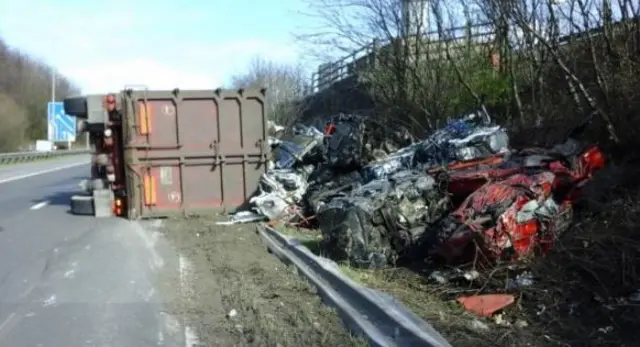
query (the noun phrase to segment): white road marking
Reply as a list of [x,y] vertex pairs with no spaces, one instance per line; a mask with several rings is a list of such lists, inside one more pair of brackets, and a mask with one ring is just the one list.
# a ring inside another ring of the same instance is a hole
[[148,235],[148,231],[143,228],[142,225],[137,222],[133,222],[131,225],[134,227],[135,233],[140,237],[143,242],[145,247],[149,250],[151,257],[149,260],[149,265],[152,270],[156,270],[164,267],[164,261],[160,255],[156,252],[155,245],[157,238],[150,237],[150,235]]
[[25,298],[32,292],[35,287],[34,285],[30,285],[28,289],[23,292],[20,296],[20,298]]
[[187,258],[181,255],[179,255],[179,270],[180,282],[183,291],[187,292],[189,291],[188,284],[188,279],[187,277],[190,270],[191,265],[187,259]]
[[37,210],[49,204],[49,201],[43,201],[41,202],[36,204],[30,207],[30,210]]
[[160,346],[164,345],[164,334],[160,329],[158,332],[157,341],[157,345]]
[[146,295],[144,300],[146,301],[144,302],[149,302],[149,301],[155,292],[155,289],[153,288],[151,288],[149,292]]
[[0,331],[15,317],[15,313],[11,313],[7,319],[1,324],[0,325]]
[[0,184],[6,183],[27,178],[36,176],[48,173],[62,170],[70,168],[84,165],[89,164],[88,160],[87,162],[77,163],[56,167],[27,174],[18,175],[16,176],[3,179],[0,179]]
[[[179,255],[179,273],[181,288],[184,294],[187,298],[188,301],[190,298],[191,289],[188,277],[191,271],[192,265],[186,257]],[[184,330],[185,346],[188,347],[196,346],[200,345],[199,340],[193,328],[186,324],[184,324]]]

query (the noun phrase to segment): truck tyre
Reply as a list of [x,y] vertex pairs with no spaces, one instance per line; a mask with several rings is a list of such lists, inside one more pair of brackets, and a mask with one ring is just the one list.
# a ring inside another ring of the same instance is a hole
[[94,212],[93,197],[91,196],[75,195],[71,197],[71,213],[77,215],[86,215],[93,216]]
[[102,179],[94,179],[91,181],[91,185],[92,191],[95,190],[101,190],[106,188],[107,186],[106,182]]
[[88,124],[87,120],[79,119],[77,119],[76,122],[76,136],[78,136],[78,137],[82,134],[87,130]]
[[96,163],[101,166],[106,166],[109,162],[109,156],[106,154],[98,154],[97,156],[96,154],[95,161]]
[[74,116],[78,118],[88,118],[87,106],[86,97],[73,97],[71,98],[65,98],[63,102],[64,110],[67,115]]

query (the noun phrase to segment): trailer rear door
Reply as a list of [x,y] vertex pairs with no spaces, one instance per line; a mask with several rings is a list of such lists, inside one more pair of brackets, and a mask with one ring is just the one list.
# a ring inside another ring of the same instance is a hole
[[220,209],[227,210],[243,204],[254,192],[257,187],[261,174],[265,172],[268,147],[266,139],[266,123],[263,90],[230,90],[176,91],[125,90],[120,94],[124,133],[125,174],[127,182],[129,218],[143,218],[169,216],[175,214],[208,214]]

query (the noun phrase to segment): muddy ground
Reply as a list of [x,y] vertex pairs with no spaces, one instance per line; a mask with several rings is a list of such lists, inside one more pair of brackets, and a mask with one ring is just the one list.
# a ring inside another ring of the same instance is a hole
[[191,219],[174,219],[165,221],[163,229],[167,236],[189,263],[188,280],[190,287],[170,309],[172,314],[186,321],[195,331],[201,346],[346,346],[366,346],[361,340],[355,338],[343,327],[337,313],[324,306],[312,287],[295,275],[292,269],[286,267],[275,257],[268,253],[255,231],[255,225],[215,226],[216,218],[195,218]]
[[[557,246],[557,251],[530,264],[535,280],[534,285],[510,290],[499,290],[500,285],[507,286],[506,268],[495,267],[490,270],[491,279],[480,279],[474,284],[467,282],[437,284],[423,273],[400,267],[375,270],[357,269],[341,264],[342,273],[361,284],[390,294],[435,328],[455,347],[495,346],[500,347],[571,347],[604,346],[637,346],[638,316],[638,305],[625,300],[618,294],[606,304],[602,298],[599,303],[592,300],[592,294],[603,290],[601,285],[593,286],[575,271],[577,252],[570,249],[572,243],[582,243],[587,234],[602,234],[603,225],[592,224],[585,218],[581,227],[577,226],[567,235],[568,241]],[[455,299],[460,296],[482,293],[495,293],[508,292],[514,294],[516,302],[491,318],[478,317],[462,309]],[[615,268],[603,253],[618,250],[627,257],[631,255],[629,250],[603,243],[604,247],[580,248],[583,253],[590,253],[603,264],[597,266],[601,271],[594,270],[594,262],[586,263],[584,257],[580,258],[582,271],[589,270],[588,274],[595,276],[596,271],[608,272],[613,279]],[[299,240],[314,253],[322,255],[320,244],[321,236],[318,230],[285,227],[276,223],[274,227],[282,233]],[[624,239],[627,248],[637,249],[637,243],[628,234]],[[613,280],[606,289],[610,296],[619,285],[619,280]],[[618,230],[615,235],[619,238],[625,233]]]

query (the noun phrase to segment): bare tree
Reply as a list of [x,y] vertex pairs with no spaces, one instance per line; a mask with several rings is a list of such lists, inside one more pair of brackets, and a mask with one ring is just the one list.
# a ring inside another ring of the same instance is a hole
[[633,0],[480,0],[432,1],[372,0],[317,0],[309,3],[310,14],[324,29],[298,36],[315,48],[317,58],[327,52],[352,55],[354,48],[366,47],[347,61],[333,64],[358,75],[359,79],[368,83],[375,101],[394,119],[429,128],[437,121],[462,111],[481,99],[488,100],[506,119],[510,125],[523,129],[533,126],[550,128],[559,131],[579,122],[589,113],[598,114],[606,126],[608,137],[618,141],[620,129],[624,128],[628,138],[635,138],[636,120],[623,115],[635,114],[638,101],[635,93],[629,92],[638,81],[639,32],[638,20],[640,8]]
[[[369,84],[375,102],[386,111],[381,113],[416,130],[434,128],[440,120],[465,111],[478,101],[469,91],[472,86],[479,94],[502,95],[496,89],[503,90],[506,82],[500,75],[495,75],[489,61],[489,52],[484,48],[493,35],[491,28],[476,25],[479,10],[460,1],[332,0],[311,1],[312,15],[323,24],[326,30],[299,36],[319,51],[345,53],[360,45],[367,47],[360,54],[345,62],[347,70],[355,71],[361,80]],[[449,48],[449,57],[466,62],[458,66],[459,70],[453,69],[445,52],[445,47]],[[434,10],[442,11],[445,6],[451,15],[441,16],[434,21]],[[471,76],[465,85],[460,83],[457,73]]]
[[9,152],[17,150],[22,145],[26,139],[25,133],[28,127],[28,115],[24,108],[20,107],[13,99],[4,94],[0,94],[0,118],[2,121],[2,125],[0,128],[0,152]]
[[[630,105],[630,99],[613,101],[617,92],[611,87],[627,84],[630,77],[637,75],[638,62],[636,49],[622,43],[637,42],[636,34],[638,29],[638,6],[627,0],[621,0],[614,3],[609,0],[530,0],[526,1],[478,0],[477,4],[484,10],[484,15],[505,32],[518,33],[522,40],[520,46],[513,46],[513,39],[505,40],[505,59],[520,62],[519,70],[524,71],[519,82],[527,87],[530,109],[541,114],[555,113],[566,120],[568,114],[574,114],[572,122],[590,113],[598,114],[604,122],[610,138],[619,141],[615,123],[625,123],[624,127],[629,129],[628,119],[617,119],[612,115],[619,114],[620,105]],[[560,109],[562,104],[570,104],[574,110]],[[557,122],[547,117],[546,121]]]
[[[600,310],[586,303],[567,316],[563,302],[574,302],[576,297],[595,297],[594,293],[618,293],[638,286],[637,266],[627,266],[637,247],[637,222],[629,217],[608,217],[637,210],[637,154],[634,150],[640,143],[640,95],[637,91],[640,84],[640,6],[637,0],[464,0],[457,1],[431,0],[429,31],[412,31],[421,38],[414,38],[402,30],[401,13],[394,2],[379,0],[318,0],[315,15],[327,28],[315,35],[301,36],[327,53],[334,44],[336,51],[349,51],[354,45],[369,44],[376,58],[363,68],[355,68],[356,75],[371,84],[373,94],[396,108],[416,106],[424,119],[417,116],[416,122],[428,123],[456,110],[455,105],[466,104],[480,99],[493,98],[495,110],[504,113],[514,141],[521,145],[533,142],[556,142],[564,139],[569,129],[592,117],[603,125],[589,128],[582,140],[601,143],[614,163],[609,169],[622,164],[629,175],[609,175],[609,171],[597,182],[599,190],[615,193],[605,214],[606,221],[589,227],[591,217],[580,220],[578,232],[563,240],[557,253],[561,262],[548,262],[548,257],[533,267],[547,283],[524,295],[531,305],[549,294],[545,304],[531,306],[554,308],[545,319],[539,312],[529,312],[530,320],[543,328],[527,330],[544,337],[544,342],[530,345],[547,345],[592,344],[596,332],[603,323],[618,327],[606,336],[607,343],[621,345],[636,337],[631,333],[636,326],[625,329],[625,321],[636,322],[627,311]],[[488,42],[472,42],[474,26],[485,23],[492,33]],[[495,345],[525,344],[517,331],[501,334]],[[468,28],[469,35],[457,35],[454,26]],[[510,343],[498,342],[508,335],[518,337]],[[483,61],[483,54],[491,55],[490,66],[488,59]],[[587,249],[584,240],[596,245]],[[371,46],[371,39],[379,39]],[[618,203],[629,200],[628,205]]]
[[[2,131],[8,131],[6,137],[2,136],[3,148],[15,148],[27,140],[41,139],[46,137],[46,121],[47,103],[50,99],[51,91],[51,77],[52,71],[50,67],[18,50],[10,48],[0,39],[0,85],[0,93],[2,97],[0,101],[0,120],[3,124]],[[64,97],[77,92],[77,88],[67,79],[63,76],[58,76],[56,89],[59,96]],[[16,110],[15,114],[6,110]],[[10,124],[14,128],[9,128]]]
[[298,65],[293,65],[283,64],[255,57],[248,68],[246,74],[239,75],[232,77],[232,86],[235,88],[266,88],[267,103],[266,107],[269,119],[278,124],[285,125],[289,125],[301,116],[302,108],[301,100],[304,95],[306,87],[306,79],[302,67]]

